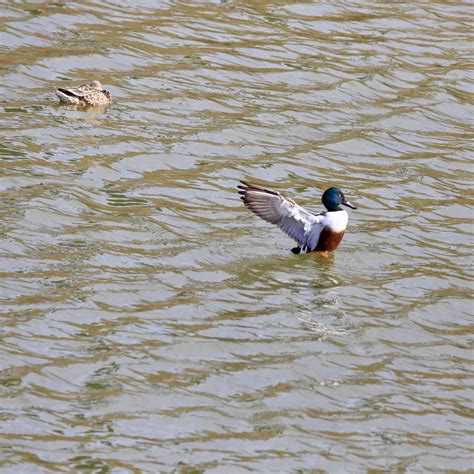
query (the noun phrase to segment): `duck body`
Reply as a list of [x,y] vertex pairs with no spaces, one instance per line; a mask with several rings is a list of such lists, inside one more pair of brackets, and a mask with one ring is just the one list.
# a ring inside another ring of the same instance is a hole
[[110,105],[112,101],[111,93],[104,89],[99,81],[94,81],[86,83],[74,88],[59,88],[55,91],[61,103],[79,106],[99,106]]
[[339,211],[321,213],[321,218],[320,223],[322,227],[321,231],[320,231],[316,247],[313,251],[334,251],[342,240],[348,223],[348,214],[344,209]]
[[337,188],[333,187],[326,190],[322,197],[322,201],[327,210],[320,213],[315,213],[304,208],[292,200],[275,191],[263,188],[241,181],[242,184],[238,186],[241,198],[246,206],[257,215],[268,222],[276,225],[284,232],[297,242],[298,246],[292,249],[292,253],[311,252],[328,252],[333,251],[337,248],[343,237],[348,223],[348,213],[339,206],[343,205],[356,209],[351,203],[346,200],[344,194]]

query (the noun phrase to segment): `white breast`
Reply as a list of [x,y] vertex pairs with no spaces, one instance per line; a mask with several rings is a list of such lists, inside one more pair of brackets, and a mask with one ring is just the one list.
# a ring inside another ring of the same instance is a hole
[[348,221],[348,213],[344,210],[333,212],[328,212],[325,216],[323,223],[327,227],[332,231],[337,233],[345,231]]

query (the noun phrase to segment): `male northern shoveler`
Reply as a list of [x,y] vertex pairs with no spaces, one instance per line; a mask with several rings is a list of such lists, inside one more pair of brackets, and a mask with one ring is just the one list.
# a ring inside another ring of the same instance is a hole
[[342,239],[348,223],[348,213],[341,208],[341,204],[356,210],[354,205],[347,201],[341,190],[335,187],[327,188],[322,197],[322,202],[328,211],[320,213],[314,213],[300,206],[290,199],[277,192],[263,188],[241,181],[242,185],[238,186],[241,198],[246,206],[258,216],[266,221],[276,225],[284,232],[297,242],[298,246],[292,249],[292,253],[309,252],[325,252],[335,250]]
[[111,95],[107,90],[103,89],[101,83],[95,80],[89,83],[85,83],[75,88],[59,88],[56,90],[56,94],[59,98],[60,102],[71,105],[86,106],[100,106],[109,105],[112,101]]

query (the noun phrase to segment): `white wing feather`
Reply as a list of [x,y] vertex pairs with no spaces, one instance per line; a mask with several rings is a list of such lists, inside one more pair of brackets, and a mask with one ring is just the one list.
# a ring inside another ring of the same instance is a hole
[[324,214],[315,214],[303,208],[290,199],[277,192],[254,186],[248,183],[242,181],[243,185],[239,186],[241,197],[245,205],[254,213],[266,221],[276,225],[284,232],[298,243],[304,251],[310,251],[316,248],[321,231],[323,227]]

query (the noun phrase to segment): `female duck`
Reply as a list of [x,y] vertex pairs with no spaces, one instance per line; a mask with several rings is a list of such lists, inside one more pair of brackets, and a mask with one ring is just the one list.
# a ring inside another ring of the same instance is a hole
[[107,90],[103,89],[101,83],[97,80],[83,84],[75,88],[59,88],[56,90],[56,94],[61,102],[71,105],[84,106],[103,106],[110,105],[112,101],[111,95]]
[[322,197],[322,202],[328,211],[320,213],[314,213],[300,206],[290,199],[275,191],[255,186],[242,180],[239,186],[241,198],[246,206],[258,216],[270,223],[277,225],[280,229],[296,241],[299,245],[292,249],[292,253],[309,252],[323,252],[334,251],[342,239],[348,223],[348,213],[339,206],[343,205],[355,209],[357,208],[347,201],[341,190],[335,187],[327,188]]

